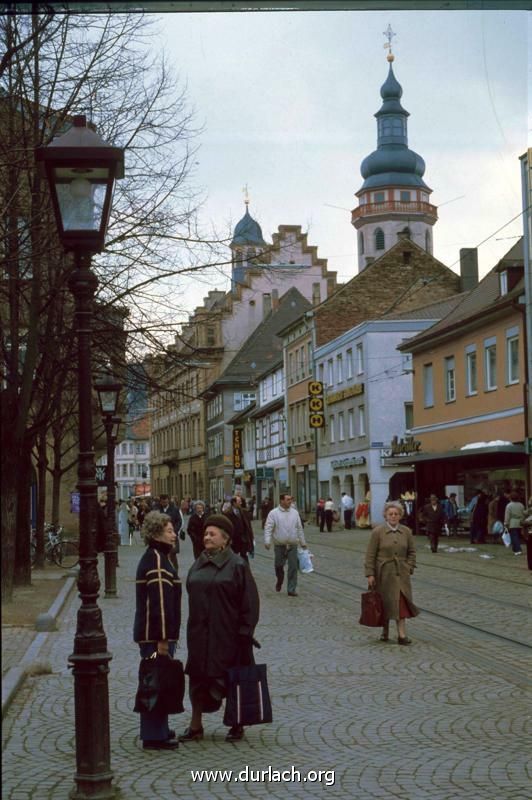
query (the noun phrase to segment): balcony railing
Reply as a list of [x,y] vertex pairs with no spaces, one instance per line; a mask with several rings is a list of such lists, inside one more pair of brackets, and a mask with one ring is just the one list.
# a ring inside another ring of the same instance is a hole
[[437,207],[426,202],[412,201],[408,202],[394,201],[388,201],[380,203],[365,203],[352,210],[352,220],[353,222],[361,217],[386,214],[392,212],[415,214],[423,214],[437,219]]

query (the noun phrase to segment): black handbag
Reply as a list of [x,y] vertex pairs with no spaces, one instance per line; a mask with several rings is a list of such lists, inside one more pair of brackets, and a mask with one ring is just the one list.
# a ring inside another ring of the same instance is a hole
[[233,667],[227,671],[227,693],[223,724],[232,727],[236,725],[248,726],[272,722],[272,709],[267,680],[267,666],[264,664]]
[[183,665],[180,660],[161,655],[153,657],[142,659],[139,668],[139,682],[135,700],[134,712],[145,713],[156,711],[169,714],[182,713],[184,709],[183,703],[185,684]]
[[361,614],[359,624],[370,627],[379,627],[383,626],[385,621],[383,603],[381,595],[375,590],[371,590],[361,594]]

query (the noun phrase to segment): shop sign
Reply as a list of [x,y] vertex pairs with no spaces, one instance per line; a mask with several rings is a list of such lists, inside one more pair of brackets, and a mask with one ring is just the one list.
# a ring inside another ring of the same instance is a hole
[[309,398],[308,396],[309,418],[309,426],[314,429],[323,428],[325,424],[324,408],[323,385],[321,381],[314,380],[309,382],[308,386]]
[[411,455],[420,451],[421,447],[421,441],[415,440],[413,436],[407,436],[398,440],[398,436],[394,436],[391,442],[389,450],[389,456],[406,455]]
[[333,393],[327,395],[327,401],[328,405],[336,403],[348,398],[360,395],[364,393],[364,383],[359,383],[338,392]]
[[95,475],[98,486],[102,487],[107,485],[107,465],[96,465]]
[[338,469],[350,467],[355,466],[361,466],[366,464],[366,458],[363,456],[359,456],[357,457],[353,457],[336,460],[331,461],[331,465],[333,469]]
[[235,428],[233,430],[233,464],[234,468],[239,470],[243,468],[242,455],[242,433],[241,429]]

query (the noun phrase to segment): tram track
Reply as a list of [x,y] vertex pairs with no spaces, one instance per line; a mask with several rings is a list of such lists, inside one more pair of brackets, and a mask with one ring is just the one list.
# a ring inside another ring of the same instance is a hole
[[[507,578],[495,575],[483,575],[471,570],[467,570],[460,567],[452,566],[447,566],[440,563],[436,564],[423,561],[422,564],[424,568],[440,570],[460,574],[470,575],[476,578],[492,581],[496,581],[530,588],[530,583],[525,581],[516,580],[511,578]],[[339,552],[353,553],[364,556],[365,552],[365,548],[349,547],[338,546],[329,542],[316,541],[312,544],[317,547],[322,547]]]
[[[467,622],[415,602],[422,613],[420,618],[421,624],[416,640],[430,646],[442,647],[448,655],[449,649],[463,659],[490,675],[495,675],[511,683],[522,690],[528,690],[530,686],[529,670],[532,645],[517,638],[493,631],[472,622]],[[309,592],[332,604],[337,603],[342,607],[356,613],[359,605],[359,593],[367,591],[367,585],[346,580],[315,569],[312,574],[301,578],[305,593]],[[255,564],[260,567],[261,573],[266,574],[266,564],[271,569],[270,557],[264,553],[256,552]],[[445,592],[455,591],[448,587],[438,586]],[[489,612],[485,612],[482,619],[489,619]],[[510,654],[512,666],[508,667]],[[520,611],[528,610],[521,606]]]

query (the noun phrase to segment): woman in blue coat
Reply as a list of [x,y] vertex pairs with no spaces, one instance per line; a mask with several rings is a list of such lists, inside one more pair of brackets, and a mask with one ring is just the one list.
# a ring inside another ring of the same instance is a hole
[[[141,659],[149,658],[156,654],[173,656],[179,637],[181,618],[181,584],[178,574],[169,557],[176,543],[176,535],[170,516],[156,511],[146,514],[142,530],[147,547],[138,565],[136,576],[136,608],[134,624],[134,641],[139,644]],[[170,750],[178,747],[178,741],[175,737],[175,732],[169,729],[167,714],[157,711],[140,713],[140,735],[144,749]]]

